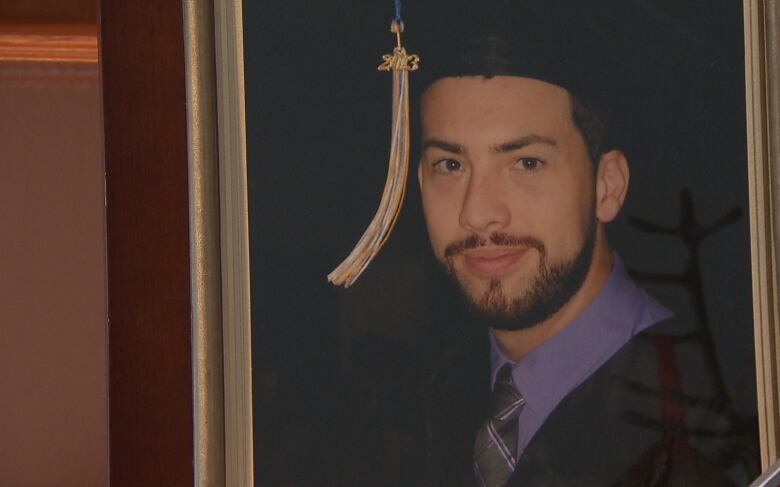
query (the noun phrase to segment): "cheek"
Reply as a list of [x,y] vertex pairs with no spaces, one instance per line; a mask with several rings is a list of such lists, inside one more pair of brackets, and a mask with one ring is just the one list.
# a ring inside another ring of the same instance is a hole
[[520,235],[528,235],[541,239],[548,247],[548,252],[557,247],[563,253],[569,253],[569,250],[576,249],[582,242],[582,237],[589,223],[593,209],[593,196],[591,191],[581,185],[559,180],[552,184],[525,189],[523,198],[516,198],[512,205],[513,231]]
[[436,255],[441,258],[444,247],[455,240],[457,235],[458,227],[459,206],[450,198],[436,192],[428,191],[423,187],[422,197],[423,209],[429,236],[433,249]]
[[567,256],[579,250],[584,241],[585,234],[592,218],[594,198],[592,192],[587,188],[575,188],[568,194],[566,198],[562,198],[558,203],[558,217],[555,219],[557,228],[555,230],[560,240],[560,247]]

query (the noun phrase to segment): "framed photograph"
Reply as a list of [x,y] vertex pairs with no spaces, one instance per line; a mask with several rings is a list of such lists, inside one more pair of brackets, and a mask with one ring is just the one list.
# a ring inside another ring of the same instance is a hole
[[[206,140],[191,136],[190,156],[219,158],[218,172],[208,170],[192,180],[211,190],[195,194],[194,208],[208,208],[194,236],[220,233],[203,255],[218,263],[219,285],[202,280],[203,311],[220,315],[200,322],[195,345],[196,477],[201,486],[224,475],[227,485],[433,485],[438,455],[431,437],[441,413],[455,417],[488,394],[467,387],[472,378],[489,376],[488,356],[470,363],[488,332],[477,325],[431,251],[416,173],[422,150],[419,107],[426,65],[488,14],[477,2],[404,2],[404,47],[421,58],[420,73],[410,73],[411,151],[407,196],[395,230],[378,257],[348,290],[330,285],[325,277],[349,253],[376,211],[385,180],[392,127],[390,76],[375,69],[397,41],[389,29],[394,2],[327,2],[307,5],[275,1],[248,3],[216,1],[213,10],[189,6],[188,81],[198,107],[190,129],[217,127],[218,138]],[[771,2],[669,2],[638,0],[629,2],[602,2],[588,11],[619,62],[620,87],[612,93],[620,106],[622,145],[630,170],[630,189],[619,216],[607,226],[607,239],[632,279],[676,315],[673,324],[654,330],[639,348],[657,364],[647,372],[654,380],[622,378],[626,393],[642,399],[642,407],[624,411],[628,421],[654,439],[648,450],[670,442],[687,450],[690,468],[719,485],[747,485],[778,457],[780,409],[778,398],[777,217],[773,203],[779,197],[772,154],[778,154],[778,8]],[[637,455],[629,470],[640,476],[647,457]],[[446,379],[456,366],[468,371],[457,380]],[[456,434],[451,441],[455,449],[470,450]],[[202,52],[214,52],[212,69]]]

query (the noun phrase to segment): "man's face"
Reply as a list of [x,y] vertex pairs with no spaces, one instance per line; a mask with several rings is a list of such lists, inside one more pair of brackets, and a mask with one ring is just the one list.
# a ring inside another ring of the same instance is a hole
[[500,76],[489,79],[481,77],[444,78],[434,83],[425,93],[422,104],[423,151],[418,174],[429,235],[436,257],[456,279],[471,303],[489,316],[514,322],[501,328],[519,329],[539,323],[561,308],[582,285],[591,263],[597,222],[594,215],[594,176],[584,141],[572,120],[569,93],[560,87],[528,78]]

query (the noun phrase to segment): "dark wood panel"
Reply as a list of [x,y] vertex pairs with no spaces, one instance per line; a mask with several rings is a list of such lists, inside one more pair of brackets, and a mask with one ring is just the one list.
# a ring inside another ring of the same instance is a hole
[[22,22],[26,23],[53,22],[95,22],[97,18],[97,10],[98,4],[97,0],[3,0],[0,4],[0,23],[11,23]]
[[102,0],[100,25],[106,160],[109,334],[110,467],[111,486],[193,486],[193,448],[191,343],[186,116],[181,2]]

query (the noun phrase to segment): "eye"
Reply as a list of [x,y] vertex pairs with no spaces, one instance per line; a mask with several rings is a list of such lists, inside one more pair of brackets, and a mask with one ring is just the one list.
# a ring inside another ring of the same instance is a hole
[[453,159],[443,159],[434,163],[433,166],[434,171],[441,173],[447,174],[460,171],[462,169],[462,165],[460,161]]
[[515,163],[515,167],[527,171],[534,171],[540,169],[544,163],[539,159],[534,158],[520,158]]

